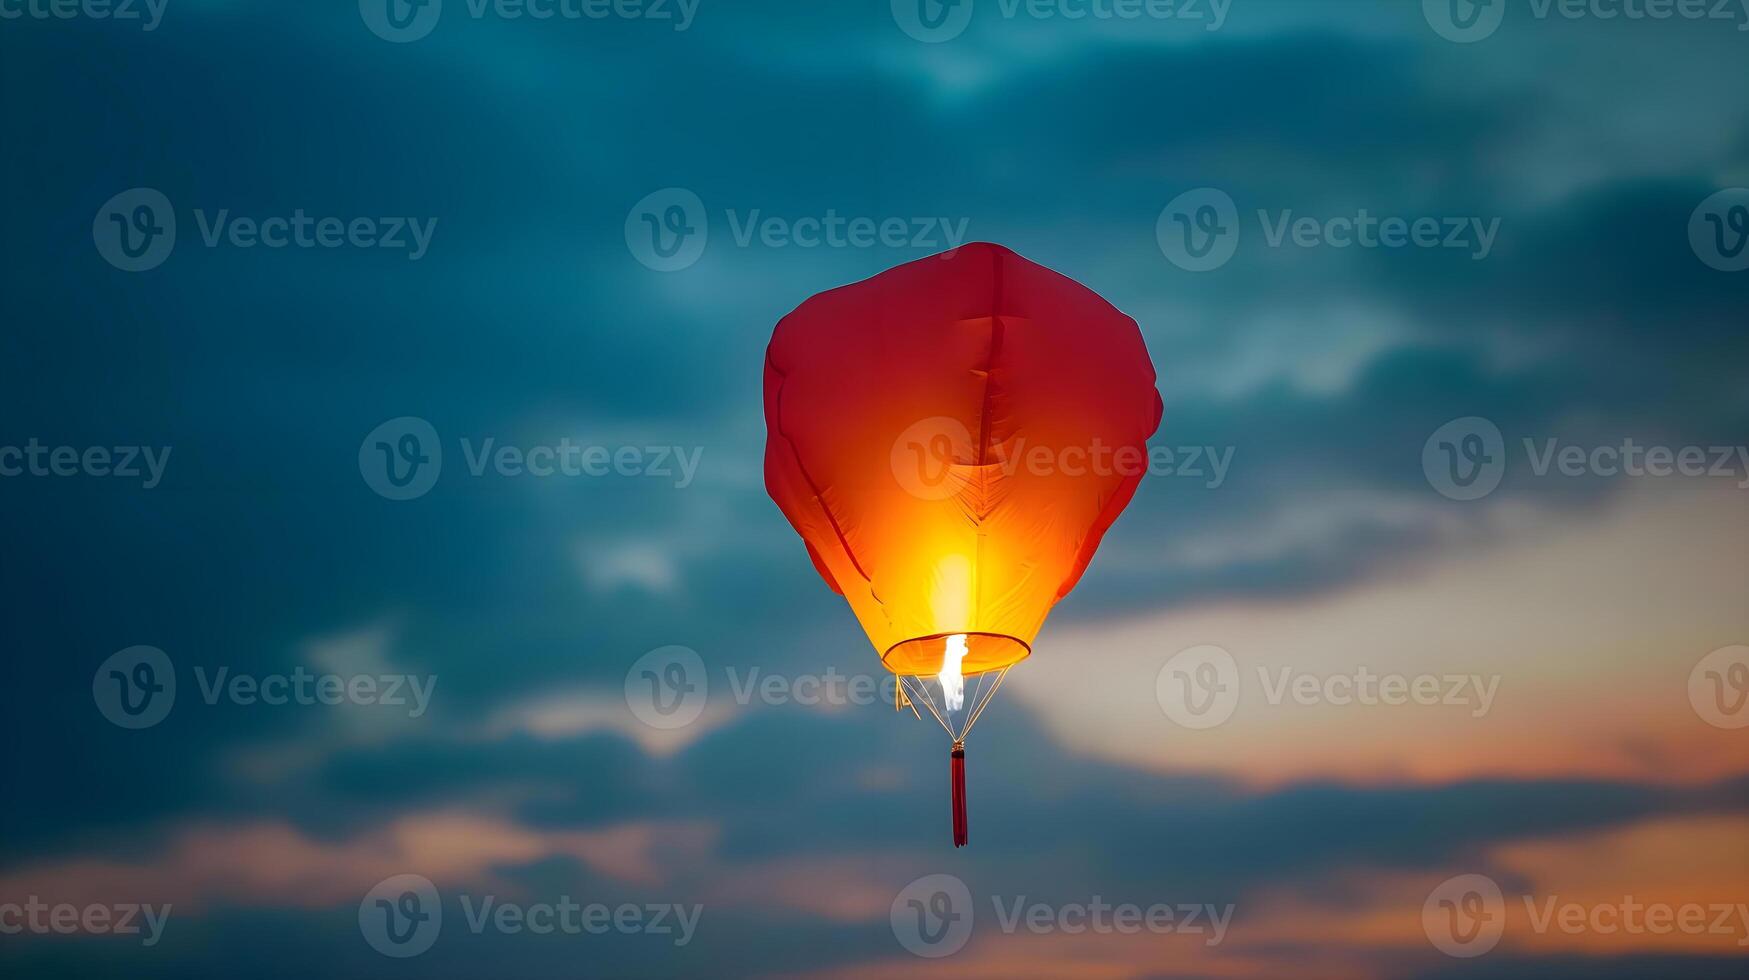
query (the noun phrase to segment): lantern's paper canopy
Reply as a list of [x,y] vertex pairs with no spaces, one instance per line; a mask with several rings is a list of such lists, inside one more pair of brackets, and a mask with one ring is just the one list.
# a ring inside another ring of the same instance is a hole
[[888,670],[901,675],[929,675],[941,670],[947,638],[965,634],[963,674],[997,670],[1024,659],[1052,606],[1075,586],[1111,523],[1129,502],[1147,465],[1146,443],[1162,416],[1154,371],[1135,322],[1082,285],[998,246],[980,243],[894,268],[873,278],[813,296],[778,324],[767,352],[765,371],[766,481],[769,493],[804,540],[815,567],[830,586],[845,596]]

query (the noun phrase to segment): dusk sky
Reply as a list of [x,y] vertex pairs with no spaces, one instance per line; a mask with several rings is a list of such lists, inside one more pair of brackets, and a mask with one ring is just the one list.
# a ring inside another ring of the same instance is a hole
[[[0,972],[9,977],[1411,978],[1743,978],[1749,956],[1749,0],[0,0],[0,529],[0,731]],[[994,242],[1082,284],[1138,323],[1164,410],[1139,490],[968,740],[971,846],[951,846],[945,734],[892,703],[891,674],[765,489],[762,371],[775,324],[810,297],[973,242]]]

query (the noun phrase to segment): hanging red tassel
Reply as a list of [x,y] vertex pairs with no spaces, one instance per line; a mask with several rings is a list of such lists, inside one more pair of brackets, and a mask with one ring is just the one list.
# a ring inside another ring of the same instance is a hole
[[966,846],[968,842],[967,808],[965,780],[965,755],[963,743],[954,743],[951,755],[952,814],[953,820],[954,844],[956,848]]

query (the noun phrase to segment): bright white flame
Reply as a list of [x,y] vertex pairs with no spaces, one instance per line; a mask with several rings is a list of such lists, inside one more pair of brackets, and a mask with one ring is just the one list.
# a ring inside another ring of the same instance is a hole
[[967,652],[967,638],[965,634],[955,634],[947,637],[942,667],[938,677],[943,693],[944,709],[948,711],[957,711],[962,709],[964,704],[964,679],[961,672],[961,664]]

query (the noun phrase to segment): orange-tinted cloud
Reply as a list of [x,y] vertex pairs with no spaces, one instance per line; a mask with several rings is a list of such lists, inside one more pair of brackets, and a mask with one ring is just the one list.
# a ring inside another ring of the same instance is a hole
[[596,873],[634,885],[662,885],[676,864],[710,849],[716,829],[707,823],[627,823],[591,831],[546,831],[527,828],[502,818],[453,811],[407,816],[378,829],[338,841],[320,840],[280,822],[258,822],[238,826],[198,825],[176,833],[155,858],[134,862],[105,858],[77,858],[33,864],[0,875],[0,896],[38,895],[46,901],[75,903],[170,902],[185,911],[220,901],[251,905],[317,908],[357,901],[383,877],[416,872],[442,884],[489,886],[508,895],[519,891],[496,875],[495,869],[557,857],[574,858]]
[[[1071,750],[1155,771],[1213,773],[1258,786],[1325,777],[1362,783],[1451,781],[1479,777],[1557,778],[1586,777],[1698,783],[1749,771],[1749,738],[1705,724],[1687,698],[1688,674],[1704,655],[1721,646],[1749,642],[1749,605],[1743,602],[1742,583],[1749,580],[1749,496],[1726,485],[1662,485],[1635,488],[1602,512],[1559,524],[1544,513],[1514,524],[1482,544],[1455,545],[1437,561],[1331,595],[1292,601],[1237,601],[1043,633],[1035,656],[1012,672],[1001,696],[1027,701]],[[1469,688],[1460,704],[1303,704],[1268,694],[1283,678],[1351,676],[1363,667],[1375,674],[1442,677],[1471,677],[1499,683],[1487,712]],[[1240,702],[1228,721],[1197,731],[1169,720],[1155,696],[1158,674],[1174,653],[1205,643],[1227,649],[1238,667]]]

